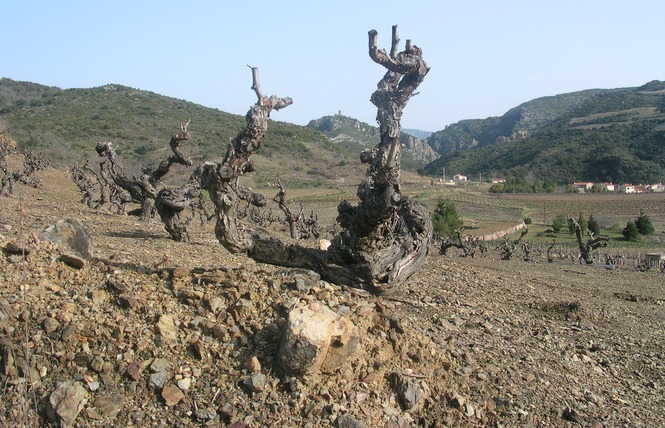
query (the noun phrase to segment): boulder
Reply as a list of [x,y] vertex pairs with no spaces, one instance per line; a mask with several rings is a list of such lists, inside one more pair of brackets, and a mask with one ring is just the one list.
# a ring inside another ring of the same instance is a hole
[[40,238],[45,241],[49,241],[57,244],[66,252],[71,252],[84,258],[89,259],[93,257],[93,248],[90,236],[83,228],[74,221],[69,220],[58,220],[55,224],[48,227],[42,232]]
[[168,314],[164,314],[160,316],[160,317],[156,325],[156,330],[158,334],[158,338],[161,343],[167,345],[176,341],[177,337],[177,328],[175,324],[173,316]]
[[329,372],[339,367],[351,356],[356,352],[360,341],[359,329],[347,318],[339,315],[323,304],[315,302],[304,306],[294,308],[289,314],[277,355],[277,366],[284,375],[302,375],[318,371]]
[[50,418],[53,420],[59,419],[61,427],[66,428],[74,426],[75,420],[87,401],[88,396],[86,390],[80,383],[67,381],[60,384],[49,397],[47,412]]

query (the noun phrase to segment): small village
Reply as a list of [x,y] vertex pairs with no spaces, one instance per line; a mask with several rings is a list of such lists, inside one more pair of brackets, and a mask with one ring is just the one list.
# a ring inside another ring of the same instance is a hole
[[585,193],[589,192],[596,193],[610,193],[614,192],[630,194],[639,193],[656,193],[665,192],[665,186],[663,183],[651,184],[641,184],[637,185],[626,183],[617,186],[616,184],[605,182],[601,183],[587,182],[574,182],[572,186],[573,191],[579,193]]
[[[619,185],[609,182],[602,182],[580,181],[566,186],[567,191],[574,193],[620,193],[631,194],[654,193],[660,193],[665,192],[665,185],[661,182],[653,184],[638,184],[624,183]],[[442,179],[437,180],[437,184],[455,185],[469,182],[471,181],[468,176],[461,174],[455,174],[452,179],[448,180]],[[491,184],[501,184],[506,182],[506,178],[491,178]]]

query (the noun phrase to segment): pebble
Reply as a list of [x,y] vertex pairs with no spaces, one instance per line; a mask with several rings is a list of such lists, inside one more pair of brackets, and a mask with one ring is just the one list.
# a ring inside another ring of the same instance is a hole
[[162,372],[166,371],[169,367],[169,362],[165,359],[159,358],[155,358],[150,365],[150,371],[154,373],[158,372]]
[[123,408],[123,403],[124,399],[123,395],[116,393],[112,394],[97,397],[92,404],[92,406],[87,410],[86,415],[92,419],[104,419],[113,420]]
[[166,372],[164,371],[159,371],[161,372],[152,373],[149,378],[149,385],[153,388],[158,389],[162,388],[166,380]]
[[98,373],[102,371],[104,363],[104,360],[99,356],[95,356],[97,357],[94,357],[90,364],[91,369]]
[[71,267],[78,269],[82,269],[86,265],[86,261],[82,258],[76,256],[72,254],[61,254],[60,259],[66,264]]
[[190,377],[185,377],[177,381],[177,386],[183,391],[188,391],[192,384],[192,378]]
[[54,318],[49,317],[44,320],[43,324],[44,330],[46,334],[50,334],[57,330],[60,326],[60,322]]
[[337,426],[340,428],[364,428],[365,426],[363,423],[358,421],[349,414],[343,414],[337,417]]
[[266,388],[267,382],[267,378],[265,374],[259,373],[254,373],[242,383],[248,387],[255,392],[262,391]]
[[87,398],[87,393],[81,384],[77,382],[66,381],[60,384],[49,397],[49,414],[52,419],[59,418],[62,427],[72,427],[79,413],[83,407],[82,404]]
[[257,357],[255,356],[254,356],[248,360],[246,364],[246,368],[248,369],[250,373],[259,373],[261,370],[261,365]]
[[166,405],[170,407],[177,405],[181,400],[185,397],[183,393],[180,389],[176,387],[169,386],[163,388],[161,395],[164,400]]
[[133,361],[128,365],[127,369],[127,373],[130,378],[135,381],[137,381],[140,377],[140,365],[137,361]]
[[175,341],[177,337],[177,328],[174,322],[174,317],[168,314],[162,314],[159,319],[156,326],[157,331],[161,336],[162,340],[164,344],[168,344]]

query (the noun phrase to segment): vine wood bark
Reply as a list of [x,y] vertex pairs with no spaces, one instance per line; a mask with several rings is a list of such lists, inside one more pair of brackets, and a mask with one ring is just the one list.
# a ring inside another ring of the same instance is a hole
[[595,237],[592,231],[588,231],[589,238],[586,243],[583,240],[583,230],[580,224],[572,217],[568,217],[568,221],[574,226],[579,250],[579,254],[578,258],[581,263],[592,264],[595,262],[593,254],[593,251],[598,248],[607,246],[610,239],[610,237],[602,235]]
[[[48,166],[48,161],[39,154],[30,150],[22,151],[14,140],[3,130],[0,133],[0,171],[1,175],[0,184],[0,196],[9,196],[13,194],[14,186],[17,182],[34,187],[40,187],[42,183],[40,179],[35,176],[35,172],[43,169]],[[8,157],[15,154],[22,155],[23,159],[23,164],[22,169],[10,171],[7,161]]]
[[432,236],[432,226],[428,212],[422,205],[402,195],[400,185],[400,120],[405,106],[429,70],[423,58],[421,49],[407,40],[405,50],[398,53],[399,40],[396,25],[393,29],[390,55],[378,47],[378,34],[375,30],[369,31],[369,54],[372,60],[388,69],[370,99],[377,108],[377,120],[380,126],[380,141],[376,147],[361,154],[361,162],[368,164],[367,172],[357,191],[359,202],[355,205],[346,200],[339,204],[337,221],[344,230],[335,237],[327,250],[308,248],[282,240],[240,223],[237,217],[238,204],[243,200],[258,206],[266,205],[266,198],[238,185],[240,175],[255,169],[249,156],[259,149],[266,131],[271,111],[287,107],[293,102],[290,98],[266,97],[260,89],[258,69],[252,67],[253,87],[258,99],[246,115],[247,125],[230,143],[223,161],[219,164],[208,162],[202,165],[201,178],[202,187],[208,190],[216,210],[216,237],[225,248],[234,253],[244,253],[257,261],[289,267],[301,267],[316,271],[326,280],[339,284],[364,289],[376,294],[395,292],[423,263],[428,253]]
[[280,180],[278,179],[276,183],[268,183],[272,186],[278,187],[279,191],[273,199],[285,215],[285,221],[289,227],[290,235],[292,239],[307,239],[312,237],[319,238],[319,231],[318,220],[312,211],[309,218],[305,217],[303,205],[300,203],[300,208],[297,213],[292,210],[286,199],[286,190]]
[[185,124],[180,123],[181,132],[173,135],[170,140],[169,145],[173,153],[166,159],[162,161],[156,169],[146,167],[140,177],[134,176],[130,178],[125,175],[121,166],[112,142],[101,142],[96,145],[96,151],[103,160],[100,164],[100,172],[102,176],[107,176],[116,185],[130,194],[132,201],[141,205],[141,218],[146,221],[154,215],[156,198],[158,193],[157,189],[158,183],[168,172],[172,164],[177,163],[188,167],[192,165],[192,160],[180,150],[180,145],[190,137],[190,133],[187,129],[191,119]]

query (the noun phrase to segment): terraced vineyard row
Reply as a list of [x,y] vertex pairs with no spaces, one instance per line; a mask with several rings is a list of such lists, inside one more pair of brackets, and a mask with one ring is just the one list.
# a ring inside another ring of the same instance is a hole
[[[432,186],[420,184],[404,185],[404,192],[408,195],[416,198],[433,212],[439,199],[447,199],[454,203],[458,212],[465,219],[465,225],[473,228],[472,233],[479,235],[505,229],[516,224],[528,216],[537,224],[550,225],[558,215],[577,216],[581,213],[585,216],[592,214],[601,223],[601,227],[609,229],[613,226],[624,227],[628,220],[633,220],[643,211],[650,217],[659,235],[665,228],[665,194],[638,194],[634,195],[612,194],[490,194],[475,190]],[[322,229],[335,225],[338,203],[344,199],[355,201],[355,187],[348,186],[339,188],[297,189],[287,191],[287,198],[297,204],[302,202],[307,216],[312,210],[317,216]],[[272,192],[264,191],[269,197]],[[274,215],[282,215],[277,210]]]
[[[504,229],[522,221],[523,206],[521,202],[508,200],[477,192],[459,191],[448,189],[433,189],[429,187],[407,187],[404,193],[416,198],[433,212],[439,199],[447,199],[454,203],[460,216],[464,218],[466,225],[474,227],[474,233],[485,233]],[[337,213],[337,206],[342,199],[355,200],[355,188],[346,187],[335,189],[303,189],[292,192],[290,198],[295,202],[302,202],[307,215],[311,210],[317,215],[321,226],[326,227],[334,224]]]
[[585,216],[592,215],[600,221],[602,226],[607,227],[617,224],[623,227],[628,220],[633,220],[643,212],[649,216],[657,231],[665,230],[665,193],[652,193],[650,194],[525,194],[501,195],[500,198],[515,203],[522,204],[535,222],[548,224],[559,215],[570,215],[577,216],[581,213]]

